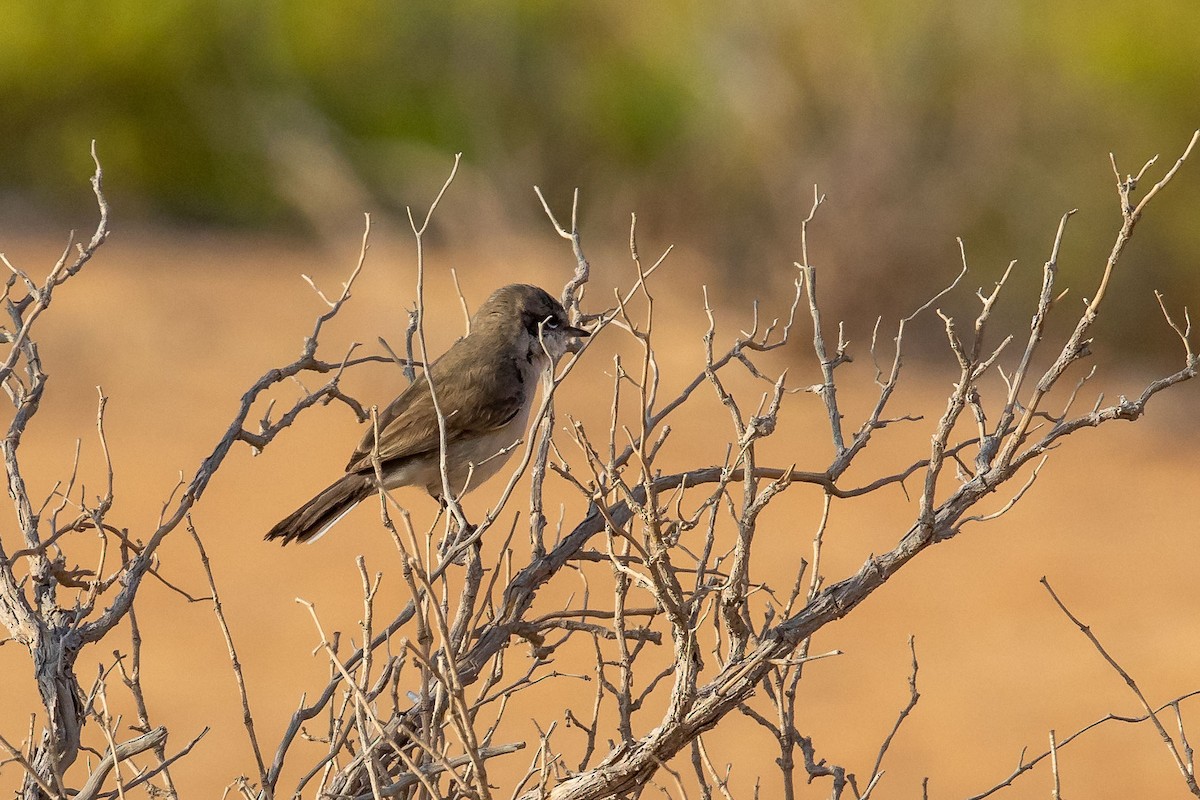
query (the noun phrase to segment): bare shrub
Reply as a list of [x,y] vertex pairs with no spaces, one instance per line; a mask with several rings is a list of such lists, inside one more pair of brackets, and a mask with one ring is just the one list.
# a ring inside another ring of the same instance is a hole
[[[1067,312],[1055,277],[1070,212],[1058,224],[1028,333],[996,335],[988,321],[1010,273],[976,294],[978,313],[964,325],[937,306],[967,275],[967,257],[952,284],[890,329],[878,322],[862,361],[876,385],[866,416],[848,421],[837,378],[852,356],[843,328],[824,323],[807,238],[823,199],[818,194],[802,227],[802,252],[786,317],[761,319],[731,338],[719,330],[710,306],[703,360],[675,394],[665,393],[655,345],[672,334],[655,326],[656,275],[670,255],[643,262],[631,225],[632,281],[601,304],[584,303],[591,279],[574,210],[567,226],[542,201],[557,233],[570,243],[577,265],[561,296],[575,322],[626,340],[637,356],[613,359],[609,424],[598,430],[555,410],[555,389],[602,336],[547,375],[531,434],[494,506],[472,521],[453,497],[436,521],[423,527],[386,492],[378,497],[381,527],[395,544],[410,601],[400,610],[378,607],[380,578],[359,558],[363,607],[360,647],[347,654],[309,606],[332,670],[329,682],[304,698],[278,742],[264,742],[254,723],[235,643],[192,511],[235,445],[264,449],[316,404],[343,403],[364,423],[372,412],[340,387],[344,373],[365,361],[396,361],[410,378],[423,360],[424,231],[454,173],[421,222],[411,216],[418,257],[417,301],[403,354],[317,356],[323,327],[344,309],[365,261],[369,220],[359,263],[314,326],[297,360],[263,374],[243,395],[236,415],[209,455],[163,504],[157,527],[135,535],[112,519],[112,465],[106,492],[86,494],[68,474],[44,497],[33,496],[22,475],[23,437],[47,387],[34,329],[60,286],[78,276],[109,233],[99,162],[93,180],[101,218],[90,241],[65,252],[41,283],[11,264],[3,301],[9,317],[0,377],[14,408],[2,448],[16,522],[0,539],[0,617],[13,640],[28,649],[43,709],[26,735],[0,739],[23,778],[22,797],[110,798],[136,789],[177,797],[169,767],[204,735],[168,749],[166,729],[153,723],[140,686],[140,638],[132,606],[140,587],[157,574],[159,545],[182,528],[196,541],[242,697],[243,717],[258,773],[234,782],[244,797],[633,797],[655,779],[670,796],[730,796],[732,790],[702,736],[734,712],[759,724],[778,748],[778,774],[762,778],[764,791],[792,798],[801,783],[827,778],[833,797],[867,798],[877,788],[890,744],[919,699],[917,649],[913,646],[909,699],[865,772],[826,762],[797,726],[796,695],[808,662],[835,654],[810,652],[811,636],[856,607],[921,553],[1009,510],[1030,489],[1053,450],[1082,429],[1141,418],[1154,395],[1195,377],[1198,365],[1187,312],[1161,311],[1184,349],[1180,369],[1148,382],[1139,396],[1077,407],[1092,373],[1081,369],[1114,272],[1149,203],[1175,175],[1200,137],[1199,131],[1174,166],[1139,196],[1153,160],[1132,177],[1115,172],[1123,217],[1110,256],[1064,342],[1047,344],[1047,318]],[[889,426],[924,424],[921,417],[891,408],[902,375],[906,328],[921,314],[939,315],[958,368],[940,418],[929,421],[929,450],[892,458],[903,467],[848,481],[849,470]],[[917,512],[893,527],[891,547],[837,580],[821,567],[827,522],[835,505],[900,487],[912,494]],[[763,512],[778,497],[799,484],[811,486],[822,506],[816,530],[792,532],[808,551],[786,592],[775,592],[756,575],[755,542]],[[672,419],[706,392],[720,400],[726,434],[713,435],[714,463],[671,467]],[[550,708],[536,740],[505,740],[505,715],[515,697],[555,680],[577,680],[588,689],[586,708]],[[1178,702],[1156,709],[1081,622],[1077,623],[1136,693],[1148,719],[1161,734],[1188,789],[1199,796]],[[798,390],[816,394],[825,409],[833,457],[814,469],[814,449],[790,442],[784,403]],[[819,384],[796,388],[764,366],[765,354],[797,343],[803,328],[821,373]],[[89,683],[75,669],[80,649],[103,642],[127,619],[134,639]],[[109,712],[108,694],[116,689],[132,695],[140,734],[126,739]],[[555,525],[548,518],[543,488],[550,472],[572,489],[574,500]],[[582,587],[562,609],[537,606],[537,593],[568,575]],[[524,748],[529,766],[522,776],[499,787],[489,763]],[[980,797],[1002,789],[1081,734],[1059,740]],[[593,654],[587,674],[571,674],[559,657],[570,646]],[[319,383],[290,404],[279,385],[299,376]],[[319,742],[325,755],[305,761],[294,745],[303,739]],[[475,544],[484,537],[504,543],[487,564]],[[1169,706],[1178,724],[1174,736],[1160,717]],[[106,456],[103,395],[96,420]],[[281,785],[285,765],[300,776],[294,785]],[[761,385],[744,392],[743,373]],[[529,497],[516,498],[527,474]],[[85,748],[96,758],[77,764]]]

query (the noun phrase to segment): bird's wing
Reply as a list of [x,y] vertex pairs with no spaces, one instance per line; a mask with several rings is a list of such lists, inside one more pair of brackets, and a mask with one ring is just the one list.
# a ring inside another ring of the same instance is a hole
[[[464,437],[476,436],[500,428],[512,421],[522,410],[527,390],[520,378],[513,375],[520,372],[512,361],[475,360],[473,364],[456,363],[460,359],[451,359],[452,351],[431,368],[439,406],[445,419],[447,445]],[[439,449],[439,431],[436,412],[426,379],[423,375],[379,414],[378,427],[380,434],[379,456],[382,463],[434,452]],[[372,470],[371,458],[376,443],[373,426],[366,433],[347,465],[347,473]],[[446,375],[454,375],[452,382],[446,379]]]

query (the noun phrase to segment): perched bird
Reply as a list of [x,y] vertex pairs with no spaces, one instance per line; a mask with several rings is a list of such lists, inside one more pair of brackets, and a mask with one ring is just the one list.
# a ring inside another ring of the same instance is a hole
[[[469,334],[457,342],[378,415],[378,455],[385,489],[419,485],[439,500],[444,492],[440,463],[439,427],[430,382],[445,423],[447,472],[451,492],[456,496],[476,486],[498,471],[512,452],[512,445],[524,435],[540,376],[561,354],[578,351],[589,331],[570,325],[564,307],[545,291],[532,285],[512,284],[496,290],[473,315]],[[372,459],[375,448],[375,430],[373,425],[350,457],[346,473],[266,533],[266,540],[312,541],[324,534],[356,505],[377,492],[378,485]]]

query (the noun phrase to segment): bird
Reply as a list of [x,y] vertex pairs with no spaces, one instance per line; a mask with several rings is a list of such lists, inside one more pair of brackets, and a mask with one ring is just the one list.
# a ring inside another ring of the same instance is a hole
[[[344,474],[277,524],[264,536],[267,541],[311,542],[319,538],[362,501],[379,491],[373,457],[377,450],[383,488],[421,487],[444,505],[438,409],[445,423],[447,476],[450,490],[456,498],[496,473],[515,449],[513,445],[524,435],[540,375],[567,352],[578,352],[590,331],[571,325],[563,305],[541,288],[524,284],[511,284],[495,290],[472,316],[468,334],[460,339],[381,412],[350,457]],[[376,449],[376,424],[380,439]]]

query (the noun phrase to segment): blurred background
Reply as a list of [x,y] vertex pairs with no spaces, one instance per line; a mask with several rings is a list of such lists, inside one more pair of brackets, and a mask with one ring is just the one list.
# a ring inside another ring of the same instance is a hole
[[[56,223],[66,208],[90,214],[88,142],[96,138],[119,221],[322,237],[356,236],[362,210],[403,223],[403,208],[439,184],[455,151],[465,154],[458,196],[435,223],[446,241],[488,240],[513,232],[545,238],[548,229],[531,187],[561,199],[580,186],[589,233],[619,241],[633,211],[645,236],[699,250],[728,286],[791,281],[787,266],[798,257],[799,222],[809,211],[814,183],[829,195],[812,258],[842,276],[828,300],[871,316],[909,306],[955,268],[959,235],[983,284],[1018,258],[1017,284],[1037,284],[1059,214],[1078,206],[1062,265],[1067,283],[1092,274],[1107,252],[1118,212],[1108,154],[1128,173],[1158,152],[1173,162],[1200,117],[1200,66],[1195,55],[1200,5],[1172,0],[1041,3],[1034,0],[737,4],[667,0],[653,3],[363,2],[245,3],[215,0],[115,0],[84,11],[77,3],[3,1],[0,31],[0,195],[6,226]],[[1148,276],[1147,285],[1185,297],[1200,287],[1195,262],[1200,181],[1181,181],[1152,218],[1131,267]],[[1122,345],[1143,352],[1172,344],[1156,327],[1127,325]],[[1153,301],[1142,294],[1116,298],[1114,318],[1136,319]]]
[[[79,437],[90,486],[103,479],[94,433],[97,384],[111,396],[106,423],[118,473],[117,508],[136,537],[150,530],[181,469],[189,476],[227,425],[241,392],[268,368],[291,361],[322,307],[299,273],[333,294],[356,260],[364,210],[373,213],[372,252],[355,298],[322,342],[333,360],[352,342],[402,341],[415,270],[405,206],[423,213],[461,151],[463,167],[431,226],[428,297],[431,350],[441,352],[463,329],[450,268],[456,269],[472,308],[496,285],[518,279],[557,288],[575,265],[532,192],[539,185],[562,218],[578,186],[584,244],[596,270],[589,305],[604,305],[612,286],[629,286],[629,214],[636,213],[644,260],[677,245],[660,279],[665,391],[686,384],[700,365],[704,284],[709,285],[723,334],[750,327],[749,299],[762,298],[765,317],[786,315],[814,184],[829,197],[811,227],[810,258],[821,271],[827,325],[845,317],[856,364],[844,366],[848,427],[866,414],[874,388],[866,348],[874,321],[908,314],[958,273],[961,236],[973,271],[943,308],[973,318],[975,286],[989,287],[1012,258],[1019,261],[994,322],[996,332],[1026,328],[1060,214],[1075,207],[1059,268],[1073,303],[1090,294],[1121,222],[1108,153],[1129,173],[1160,152],[1155,178],[1175,160],[1200,122],[1199,4],[1166,0],[723,3],[363,2],[246,3],[192,0],[0,3],[0,252],[39,277],[60,254],[67,230],[95,227],[90,141],[102,160],[115,233],[85,273],[62,290],[44,321],[43,355],[54,381],[25,449],[31,485],[47,494],[69,467]],[[930,797],[963,797],[1008,777],[1023,746],[1039,752],[1051,726],[1061,737],[1110,712],[1137,713],[1129,692],[1050,605],[1036,579],[1045,575],[1159,702],[1200,687],[1194,491],[1200,480],[1195,385],[1153,402],[1149,421],[1078,436],[1012,514],[928,552],[849,619],[819,636],[813,650],[845,649],[847,656],[814,665],[804,700],[804,732],[814,735],[819,754],[864,774],[907,696],[908,634],[917,634],[923,700],[896,742],[884,787],[913,798],[930,775]],[[313,548],[278,550],[259,535],[337,473],[360,428],[343,408],[316,409],[258,459],[238,449],[197,513],[243,662],[264,746],[271,749],[301,694],[321,685],[329,667],[310,653],[316,634],[296,595],[317,603],[327,627],[355,634],[362,607],[354,555],[389,573],[381,601],[402,602],[393,549],[368,511],[351,517]],[[172,726],[172,751],[208,724],[215,732],[176,771],[186,796],[215,796],[239,774],[253,774],[226,654],[210,609],[151,583],[139,599],[151,717]],[[1149,211],[1123,261],[1097,332],[1098,391],[1136,396],[1150,379],[1178,367],[1181,349],[1152,298],[1160,288],[1175,311],[1200,299],[1200,164],[1189,163]],[[1182,796],[1182,783],[1152,730],[1129,727],[1095,731],[1063,754],[1065,786],[1091,797]],[[922,455],[953,376],[940,322],[933,316],[911,329],[910,375],[895,410],[927,417],[882,439],[870,468],[888,469]],[[912,520],[913,505],[899,492],[853,505],[834,517],[824,568],[833,581],[892,543]],[[819,499],[798,491],[765,520],[759,567],[774,585],[787,585],[819,515]],[[719,765],[732,760],[739,798],[773,773],[768,740],[743,720],[731,720],[709,743]],[[780,458],[822,470],[830,454],[822,407],[811,394],[788,396]],[[590,424],[605,425],[613,340],[601,338],[562,391],[560,405]],[[35,707],[27,655],[14,644],[0,649],[6,685],[0,732],[19,742]],[[710,397],[680,423],[709,434],[674,439],[679,464],[720,463],[725,439],[710,432],[724,410]],[[207,593],[191,541],[180,535],[162,550],[169,578],[198,595]],[[802,319],[796,344],[768,364],[802,386],[819,380]],[[402,380],[390,368],[364,368],[347,385],[366,402],[387,402]],[[579,698],[577,684],[528,695],[530,718]],[[1008,796],[1049,792],[1045,769]],[[540,598],[552,608],[578,587],[564,580]],[[489,483],[467,505],[478,514],[497,490]],[[416,494],[403,497],[426,522],[433,510]],[[20,779],[13,764],[0,765],[0,790]],[[110,664],[103,646],[87,657]]]

